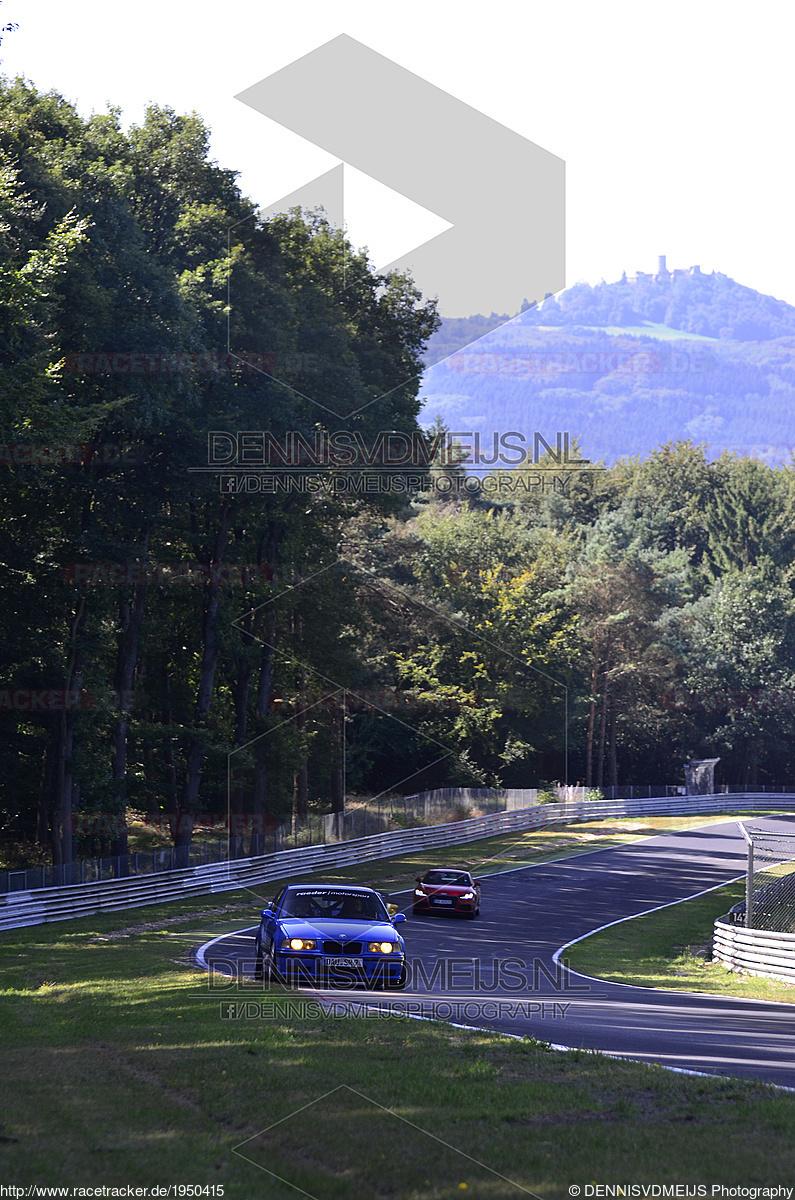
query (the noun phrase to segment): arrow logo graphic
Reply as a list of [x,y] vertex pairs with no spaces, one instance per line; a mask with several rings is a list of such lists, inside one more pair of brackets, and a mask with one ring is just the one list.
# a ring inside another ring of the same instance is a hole
[[[564,161],[347,35],[341,35],[238,94],[237,99],[448,222],[452,226],[389,264],[384,270],[410,270],[423,293],[437,298],[443,316],[463,316],[474,313],[517,312],[525,295],[540,298],[564,287]],[[342,218],[342,172],[337,167],[279,204],[329,204],[330,219]]]

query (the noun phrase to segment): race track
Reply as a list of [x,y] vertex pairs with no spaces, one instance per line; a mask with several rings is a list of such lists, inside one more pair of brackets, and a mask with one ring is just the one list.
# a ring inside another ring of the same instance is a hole
[[[443,917],[414,917],[411,913],[411,891],[392,894],[409,918],[401,927],[411,967],[409,988],[399,993],[300,990],[302,996],[321,996],[339,1004],[368,1005],[541,1039],[555,1045],[596,1049],[681,1069],[753,1078],[795,1088],[795,1007],[767,1002],[629,987],[579,976],[554,961],[560,947],[603,925],[692,895],[740,876],[745,869],[745,845],[735,821],[659,836],[624,846],[482,877],[482,915],[474,921]],[[196,950],[196,962],[219,973],[249,975],[253,973],[254,926],[215,940]],[[795,817],[751,818],[753,827],[795,831]],[[245,985],[246,999],[256,995],[254,982]],[[262,908],[272,893],[264,886]],[[252,922],[259,914],[252,905]]]

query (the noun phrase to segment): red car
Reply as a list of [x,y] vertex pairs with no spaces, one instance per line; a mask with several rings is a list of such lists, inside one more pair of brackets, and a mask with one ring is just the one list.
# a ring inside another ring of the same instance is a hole
[[450,912],[473,919],[479,914],[480,909],[481,881],[473,879],[468,871],[458,868],[437,868],[429,870],[423,877],[418,876],[413,899],[413,914],[418,915],[427,914],[431,912]]

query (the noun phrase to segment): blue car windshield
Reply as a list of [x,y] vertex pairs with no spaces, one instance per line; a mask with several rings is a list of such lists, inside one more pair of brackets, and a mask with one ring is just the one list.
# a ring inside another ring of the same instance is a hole
[[357,893],[334,889],[319,889],[307,888],[286,893],[282,902],[279,916],[286,917],[317,919],[322,918],[349,920],[388,921],[389,917],[379,897],[375,894]]

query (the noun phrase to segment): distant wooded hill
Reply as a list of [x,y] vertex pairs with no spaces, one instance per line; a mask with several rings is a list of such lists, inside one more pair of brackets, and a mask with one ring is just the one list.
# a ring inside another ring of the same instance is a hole
[[[450,429],[488,434],[515,429],[524,433],[565,431],[579,437],[585,457],[611,462],[624,455],[644,454],[668,440],[688,437],[708,444],[711,457],[726,449],[776,462],[788,461],[795,446],[795,307],[739,284],[725,275],[694,273],[666,280],[652,278],[596,285],[579,284],[508,321],[494,313],[446,321],[430,342],[424,386],[422,420],[429,422],[439,413]],[[461,344],[461,335],[472,333],[472,344],[437,362],[446,347]]]

